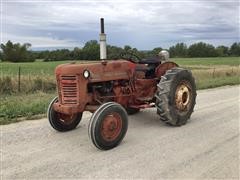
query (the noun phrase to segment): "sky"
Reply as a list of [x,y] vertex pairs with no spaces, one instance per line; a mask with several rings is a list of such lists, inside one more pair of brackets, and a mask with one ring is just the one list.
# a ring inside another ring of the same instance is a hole
[[107,44],[123,47],[125,45],[129,45],[140,50],[149,50],[158,47],[168,48],[173,45],[179,42],[183,42],[188,45],[202,41],[213,44],[214,46],[223,45],[229,46],[234,42],[239,42],[240,17],[240,11],[239,0],[127,0],[35,0],[1,0],[1,6],[0,10],[1,14],[1,43],[5,43],[9,40],[22,43],[32,43],[32,50],[55,49],[79,47],[83,47],[86,42],[93,39],[99,40],[100,24],[100,19],[102,16],[105,20],[105,31],[107,35]]

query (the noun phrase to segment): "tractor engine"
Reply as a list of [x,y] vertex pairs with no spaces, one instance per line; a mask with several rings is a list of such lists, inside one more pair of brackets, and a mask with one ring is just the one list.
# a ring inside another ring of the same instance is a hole
[[88,93],[92,93],[93,94],[95,103],[100,104],[105,103],[103,102],[115,101],[124,105],[127,105],[130,97],[132,93],[132,89],[128,80],[116,80],[114,81],[109,81],[96,83],[92,83],[88,84]]
[[100,94],[102,96],[106,96],[110,94],[112,94],[113,85],[113,81],[107,81],[109,82],[96,83],[92,83],[88,84],[88,92],[91,93],[96,93],[96,92]]

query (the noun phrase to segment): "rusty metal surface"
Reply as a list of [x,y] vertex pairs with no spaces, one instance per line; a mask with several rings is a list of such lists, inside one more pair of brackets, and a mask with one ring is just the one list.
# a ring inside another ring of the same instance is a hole
[[103,119],[101,128],[100,132],[102,137],[105,141],[110,141],[110,142],[115,140],[120,134],[122,129],[122,121],[121,117],[118,113],[114,112],[114,113],[109,114]]
[[127,79],[129,78],[129,74],[132,70],[132,65],[134,68],[134,63],[124,60],[119,60],[117,61],[108,61],[105,65],[100,62],[96,62],[87,64],[66,64],[57,66],[55,73],[57,75],[79,75],[81,79],[79,80],[84,80],[82,74],[85,69],[89,70],[91,75],[89,79],[89,82],[98,82],[114,80],[121,79]]
[[83,112],[81,106],[73,105],[69,106],[71,105],[64,105],[59,102],[57,102],[53,104],[53,107],[55,111],[65,114],[74,114],[78,112]]
[[156,91],[157,84],[158,82],[154,79],[136,79],[135,84],[136,90],[135,95],[134,95],[136,99],[141,99],[141,101],[149,101],[147,100],[152,99]]
[[187,111],[190,107],[190,106],[192,99],[191,100],[192,95],[192,91],[191,87],[188,82],[184,81],[182,81],[182,83],[181,81],[177,87],[175,94],[175,104],[178,110],[183,111]]
[[62,123],[68,125],[70,124],[76,119],[77,115],[78,114],[72,114],[68,115],[70,114],[57,113],[58,118],[61,122]]
[[161,76],[163,76],[166,72],[166,71],[175,67],[179,67],[178,66],[176,63],[172,62],[166,62],[161,64],[156,68],[155,73],[156,77],[161,78]]
[[[103,103],[113,101],[118,103],[125,107],[133,107],[144,108],[151,107],[154,100],[154,95],[156,91],[157,84],[160,80],[161,76],[168,70],[178,65],[172,62],[166,62],[158,66],[153,73],[154,78],[147,78],[145,74],[149,69],[147,65],[143,64],[136,64],[126,60],[118,60],[114,61],[97,62],[86,64],[66,64],[57,66],[55,72],[57,81],[59,101],[53,105],[55,111],[70,115],[76,114],[78,112],[88,111],[93,112]],[[90,78],[83,77],[83,72],[86,70],[90,72]]]
[[[109,61],[105,64],[100,62],[98,63],[84,64],[68,64],[60,65],[56,68],[55,72],[57,80],[59,101],[54,107],[55,110],[59,112],[70,114],[78,112],[83,112],[87,104],[96,104],[96,102],[92,102],[92,97],[96,97],[97,93],[91,94],[87,92],[87,87],[88,83],[92,83],[108,81],[113,80],[128,80],[132,76],[133,72],[134,64],[128,61],[124,60],[120,60],[118,61]],[[89,79],[85,79],[83,76],[83,71],[87,69],[90,73]]]

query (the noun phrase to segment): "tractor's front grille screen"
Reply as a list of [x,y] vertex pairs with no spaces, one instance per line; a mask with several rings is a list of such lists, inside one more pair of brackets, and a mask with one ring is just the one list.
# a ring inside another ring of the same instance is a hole
[[60,86],[61,92],[60,91],[61,95],[62,103],[65,104],[77,104],[77,96],[78,90],[77,81],[77,77],[73,75],[67,75],[69,76],[64,75],[66,76],[61,76]]

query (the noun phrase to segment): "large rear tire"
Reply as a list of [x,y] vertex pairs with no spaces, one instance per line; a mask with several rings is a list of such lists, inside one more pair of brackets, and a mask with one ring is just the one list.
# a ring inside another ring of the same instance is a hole
[[68,115],[57,112],[53,109],[53,104],[58,101],[58,97],[55,97],[51,102],[49,105],[47,113],[47,115],[50,125],[56,130],[62,132],[69,131],[75,129],[80,122],[82,118],[82,113],[72,114],[74,115]]
[[159,82],[157,91],[155,96],[156,100],[157,114],[159,114],[161,120],[168,124],[175,126],[180,126],[185,124],[190,117],[193,111],[195,105],[196,99],[196,87],[194,78],[189,70],[184,69],[180,68],[172,68],[166,72],[164,76],[161,77],[161,81]]
[[89,133],[89,136],[94,145],[99,149],[104,150],[108,150],[113,148],[120,144],[124,137],[127,131],[128,125],[128,117],[127,113],[123,107],[119,104],[113,102],[109,102],[100,106],[93,114],[90,120],[88,129]]

